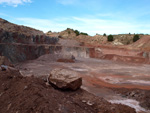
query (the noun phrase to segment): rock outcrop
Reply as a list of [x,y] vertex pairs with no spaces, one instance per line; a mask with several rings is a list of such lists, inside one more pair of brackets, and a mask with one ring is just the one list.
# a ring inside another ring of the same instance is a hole
[[75,72],[70,70],[57,68],[57,69],[52,70],[49,77],[48,78],[49,82],[56,87],[60,89],[68,89],[75,90],[79,89],[82,84],[82,78],[78,76],[79,75]]
[[20,32],[12,32],[6,31],[2,29],[0,29],[0,43],[15,43],[30,44],[56,44],[58,42],[58,38],[54,37],[50,37],[43,34],[44,35],[37,35],[39,34],[35,35],[32,35],[32,32],[29,36],[29,33],[28,35],[19,33]]

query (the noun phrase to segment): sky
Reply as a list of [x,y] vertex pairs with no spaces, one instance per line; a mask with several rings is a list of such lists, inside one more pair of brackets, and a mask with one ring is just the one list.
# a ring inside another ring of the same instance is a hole
[[35,28],[41,30],[45,32],[49,31],[58,32],[62,31],[68,28],[76,29],[82,32],[88,33],[89,35],[102,34],[106,33],[107,34],[114,34],[135,33],[139,33],[150,34],[150,0],[0,0],[0,17],[9,21],[16,24],[23,25]]

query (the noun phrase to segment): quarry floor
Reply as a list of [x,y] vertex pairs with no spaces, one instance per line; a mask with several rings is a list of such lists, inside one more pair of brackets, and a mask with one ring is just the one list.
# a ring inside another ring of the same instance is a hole
[[37,77],[41,77],[46,80],[47,77],[52,69],[57,68],[64,68],[73,70],[79,73],[80,77],[81,75],[83,79],[83,84],[81,88],[82,88],[95,95],[103,98],[112,103],[119,103],[127,105],[131,107],[135,108],[138,113],[149,113],[150,111],[146,109],[148,105],[146,106],[144,102],[144,108],[140,106],[141,102],[143,102],[143,101],[145,94],[150,92],[150,65],[144,64],[140,64],[128,63],[118,62],[107,60],[96,59],[88,58],[76,58],[76,59],[75,63],[69,63],[57,62],[57,55],[44,55],[35,60],[32,60],[17,64],[16,66],[20,71],[20,73],[24,76],[29,76],[33,75]]

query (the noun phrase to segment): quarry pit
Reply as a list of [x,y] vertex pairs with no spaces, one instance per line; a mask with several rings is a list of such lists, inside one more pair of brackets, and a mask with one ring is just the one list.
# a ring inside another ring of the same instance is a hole
[[[87,91],[95,95],[96,96],[102,97],[107,100],[113,103],[125,104],[136,109],[137,112],[146,112],[144,113],[150,112],[144,108],[140,107],[140,96],[142,92],[146,93],[149,92],[150,88],[150,74],[149,76],[150,70],[149,71],[150,65],[148,64],[127,63],[101,59],[76,57],[75,63],[57,62],[57,59],[59,55],[59,54],[55,53],[57,54],[50,54],[44,55],[38,58],[39,59],[32,60],[16,65],[16,66],[20,71],[20,73],[24,76],[30,76],[34,75],[36,77],[40,77],[45,80],[49,74],[50,71],[55,68],[63,68],[72,70],[78,72],[79,74],[83,79],[83,83],[82,88]],[[135,97],[130,96],[129,92],[137,92],[135,91],[139,91],[139,92]],[[123,92],[125,88],[128,92],[124,93]],[[127,102],[123,100],[127,100],[128,99],[130,100]]]

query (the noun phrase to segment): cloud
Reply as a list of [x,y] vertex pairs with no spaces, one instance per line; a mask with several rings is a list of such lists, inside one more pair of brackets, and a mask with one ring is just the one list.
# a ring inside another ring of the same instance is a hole
[[15,19],[14,23],[21,24],[31,27],[41,30],[45,32],[50,31],[48,30],[59,32],[64,30],[67,28],[71,28],[79,30],[79,31],[88,33],[90,35],[95,35],[96,33],[101,34],[105,33],[110,34],[114,34],[131,33],[149,33],[150,29],[150,23],[146,25],[142,23],[118,20],[108,19],[101,19],[98,17],[94,16],[90,18],[88,16],[88,18],[84,16],[85,17],[66,17],[59,19],[61,18],[55,18],[50,20],[48,19],[27,18],[19,18]]
[[0,4],[4,4],[16,7],[21,4],[27,3],[31,3],[33,1],[29,0],[0,0]]
[[81,26],[83,30],[87,30],[85,31],[92,33],[90,34],[98,33],[102,34],[105,33],[112,34],[125,33],[130,32],[134,32],[134,30],[138,28],[138,26],[130,23],[128,22],[120,21],[112,20],[108,20],[96,18],[90,18],[86,19],[88,18],[77,17],[73,17],[74,19],[78,21],[79,25],[83,24],[81,25],[83,26]]
[[14,22],[22,25],[22,24],[26,26],[32,27],[43,31],[46,32],[50,30],[53,31],[61,31],[67,28],[65,27],[68,25],[62,24],[63,23],[59,21],[61,20],[54,19],[52,20],[44,19],[30,18],[16,18],[14,21]]
[[68,5],[76,3],[78,0],[56,0],[57,2],[64,5]]

